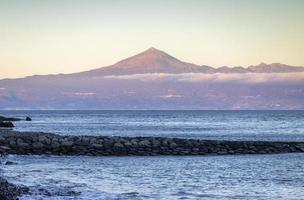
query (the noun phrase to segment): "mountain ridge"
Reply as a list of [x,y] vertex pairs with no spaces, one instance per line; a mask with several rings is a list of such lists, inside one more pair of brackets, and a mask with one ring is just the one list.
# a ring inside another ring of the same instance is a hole
[[91,70],[83,72],[74,73],[69,75],[78,76],[97,76],[120,75],[140,74],[151,73],[169,73],[173,74],[188,73],[277,73],[300,72],[304,72],[304,67],[298,66],[290,66],[285,64],[277,63],[266,64],[262,62],[258,65],[253,65],[246,67],[239,66],[237,67],[230,67],[224,66],[217,68],[205,65],[198,65],[187,62],[182,61],[161,50],[152,47],[140,53],[122,60],[112,65]]
[[292,66],[284,64],[279,63],[275,63],[267,64],[263,62],[257,65],[251,65],[247,67],[239,66],[233,67],[223,66],[216,68],[211,66],[205,65],[200,65],[194,64],[187,62],[182,61],[161,50],[152,47],[140,53],[117,62],[112,65],[101,67],[86,71],[65,74],[61,73],[57,74],[37,75],[33,75],[19,78],[5,78],[0,80],[14,80],[26,78],[49,77],[85,77],[108,76],[116,76],[138,74],[148,74],[157,73],[172,74],[193,73],[216,74],[214,73],[233,74],[258,73],[285,73],[304,72],[304,66]]

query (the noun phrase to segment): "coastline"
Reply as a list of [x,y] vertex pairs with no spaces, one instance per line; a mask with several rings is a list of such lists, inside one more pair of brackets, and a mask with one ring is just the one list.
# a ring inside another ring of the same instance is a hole
[[52,155],[78,155],[101,156],[146,156],[169,155],[183,156],[200,155],[228,155],[251,154],[263,154],[286,153],[295,153],[304,152],[304,142],[251,141],[237,141],[215,140],[203,140],[189,139],[158,137],[139,137],[95,136],[64,136],[51,133],[33,132],[18,132],[10,130],[0,130],[0,152],[9,154],[28,155],[39,155],[43,154]]

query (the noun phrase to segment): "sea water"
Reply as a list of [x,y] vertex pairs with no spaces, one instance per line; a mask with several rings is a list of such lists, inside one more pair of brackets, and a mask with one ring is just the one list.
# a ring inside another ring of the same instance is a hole
[[[83,199],[87,200],[110,199],[267,199],[304,199],[304,153],[297,154],[206,156],[195,156],[115,157],[61,156],[9,156],[8,160],[13,161],[14,165],[2,165],[0,173],[11,182],[28,186],[33,194],[20,198],[25,200],[48,199]],[[31,131],[54,132],[59,134],[78,135],[154,136],[211,139],[242,140],[299,141],[304,141],[304,111],[17,111],[3,111],[0,115],[20,117],[30,116],[34,120],[30,122],[21,121],[16,123],[16,130]]]
[[[35,195],[26,196],[22,198],[27,200],[38,199],[83,199],[87,200],[102,199],[191,199],[254,199],[273,200],[304,199],[304,154],[254,155],[224,156],[199,156],[179,157],[167,156],[145,157],[88,157],[84,156],[72,157],[48,156],[10,156],[10,160],[18,164],[3,166],[4,176],[12,182],[27,185]],[[42,195],[44,190],[48,190],[48,196]],[[71,192],[82,192],[76,196]]]
[[36,131],[49,132],[67,135],[106,135],[111,136],[115,135],[124,136],[148,136],[177,137],[203,139],[242,140],[299,141],[304,141],[304,111],[0,111],[0,115],[25,118],[25,116],[29,116],[34,120],[31,122],[21,121],[15,123],[16,127],[15,130],[24,131]]

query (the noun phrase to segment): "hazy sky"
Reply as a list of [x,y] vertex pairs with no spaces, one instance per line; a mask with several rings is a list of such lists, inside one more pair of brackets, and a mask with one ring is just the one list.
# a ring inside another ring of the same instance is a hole
[[165,51],[179,59],[197,64],[218,67],[223,65],[232,66],[258,64],[263,61],[267,63],[278,62],[293,65],[304,66],[304,0],[298,0],[166,0],[94,0],[0,0],[0,78],[19,77],[35,74],[64,73],[81,71],[109,65],[140,52],[152,46]]

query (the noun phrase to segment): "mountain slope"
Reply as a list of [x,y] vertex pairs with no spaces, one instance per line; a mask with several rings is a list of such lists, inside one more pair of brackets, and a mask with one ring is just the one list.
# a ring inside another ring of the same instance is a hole
[[156,73],[171,73],[175,74],[180,73],[196,73],[200,72],[203,73],[214,70],[213,68],[206,66],[199,66],[194,64],[188,63],[181,61],[174,57],[164,52],[159,50],[152,47],[145,51],[141,53],[118,62],[113,65],[92,70],[75,74],[76,75],[92,75],[96,76],[101,75],[122,75],[133,74]]

